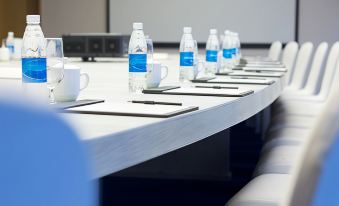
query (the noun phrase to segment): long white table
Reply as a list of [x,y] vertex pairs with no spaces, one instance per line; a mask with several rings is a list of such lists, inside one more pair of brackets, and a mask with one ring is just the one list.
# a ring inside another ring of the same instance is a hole
[[[241,98],[231,97],[214,97],[167,95],[139,95],[131,96],[128,92],[128,64],[127,59],[110,59],[96,62],[83,62],[74,59],[72,63],[80,66],[82,70],[90,75],[90,85],[80,94],[79,99],[105,99],[106,101],[123,102],[134,99],[146,100],[180,102],[186,105],[199,106],[199,110],[166,119],[157,118],[78,114],[62,114],[62,116],[75,130],[88,149],[93,166],[93,178],[98,178],[138,164],[201,140],[245,120],[259,112],[271,104],[281,93],[284,87],[284,78],[270,78],[276,81],[271,85],[232,85],[255,90],[253,94]],[[21,69],[19,61],[12,63],[0,63],[0,81],[12,81],[20,84],[18,77]],[[175,53],[160,62],[169,66],[169,76],[163,81],[162,85],[177,85],[179,72],[178,66],[179,56]]]

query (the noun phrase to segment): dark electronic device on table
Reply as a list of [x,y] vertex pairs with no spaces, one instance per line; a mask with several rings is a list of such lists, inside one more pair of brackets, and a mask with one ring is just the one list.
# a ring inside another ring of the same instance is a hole
[[130,37],[129,35],[125,35],[109,33],[89,33],[77,34],[68,34],[62,36],[64,47],[64,55],[67,57],[81,57],[85,61],[92,60],[90,61],[95,61],[94,58],[99,57],[127,57],[128,53],[128,46]]

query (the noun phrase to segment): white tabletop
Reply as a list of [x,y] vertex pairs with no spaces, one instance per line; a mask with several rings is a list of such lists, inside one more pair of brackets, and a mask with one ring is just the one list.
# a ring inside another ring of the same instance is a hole
[[[245,120],[259,112],[272,103],[282,92],[284,79],[278,78],[273,78],[276,82],[271,85],[246,85],[242,84],[232,85],[247,89],[253,89],[254,93],[242,98],[232,97],[215,97],[168,95],[154,95],[148,94],[131,96],[128,92],[128,64],[127,59],[109,59],[101,61],[85,63],[75,59],[72,63],[80,66],[83,72],[89,73],[90,79],[90,85],[80,94],[79,99],[103,99],[110,101],[123,103],[129,100],[146,100],[180,102],[188,106],[198,106],[200,110],[165,119],[157,118],[100,115],[80,114],[62,114],[63,118],[74,128],[88,149],[93,166],[93,178],[98,178],[118,171],[140,163],[201,140]],[[170,54],[162,63],[169,66],[169,75],[162,83],[162,85],[178,85],[178,66],[179,58],[178,54]],[[20,63],[0,63],[0,76],[1,82],[10,80],[18,83],[20,75]]]

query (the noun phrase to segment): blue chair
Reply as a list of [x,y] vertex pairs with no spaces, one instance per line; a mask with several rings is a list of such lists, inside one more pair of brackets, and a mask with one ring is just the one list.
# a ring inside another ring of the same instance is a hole
[[[93,206],[97,204],[97,185],[95,181],[91,180],[90,167],[84,148],[74,132],[57,115],[45,108],[36,106],[27,106],[20,104],[16,101],[4,100],[0,98],[0,206]],[[25,101],[25,105],[29,105],[29,102]]]

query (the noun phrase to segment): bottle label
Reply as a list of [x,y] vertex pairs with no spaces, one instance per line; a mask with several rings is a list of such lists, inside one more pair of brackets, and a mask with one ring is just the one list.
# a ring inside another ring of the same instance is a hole
[[216,50],[207,50],[206,53],[206,61],[209,62],[217,62],[218,56],[218,51]]
[[180,66],[193,66],[194,60],[194,53],[192,52],[180,52]]
[[22,81],[28,83],[43,83],[47,82],[46,59],[47,58],[22,58]]
[[129,54],[129,72],[147,72],[147,54]]
[[232,58],[233,54],[233,49],[223,49],[223,57],[228,59]]
[[7,45],[7,48],[11,51],[9,52],[13,54],[14,52],[14,45]]

